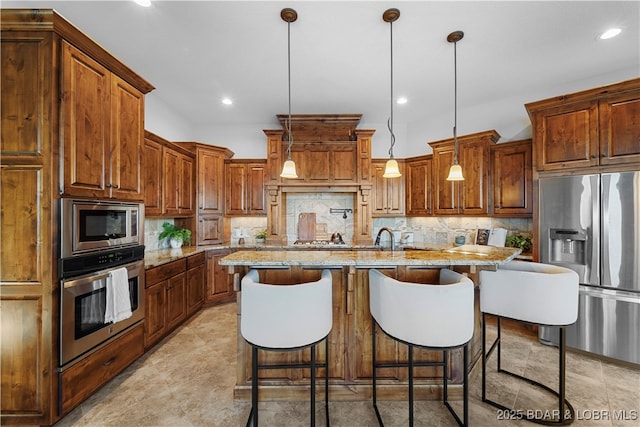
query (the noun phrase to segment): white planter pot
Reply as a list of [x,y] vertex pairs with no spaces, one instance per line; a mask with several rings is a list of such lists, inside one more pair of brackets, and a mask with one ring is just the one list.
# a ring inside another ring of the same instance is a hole
[[169,241],[171,248],[176,249],[181,248],[183,244],[183,240],[181,239],[173,239],[173,238]]

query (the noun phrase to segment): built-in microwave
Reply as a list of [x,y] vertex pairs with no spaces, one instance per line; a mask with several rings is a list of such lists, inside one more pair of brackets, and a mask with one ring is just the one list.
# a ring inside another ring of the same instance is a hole
[[61,259],[100,250],[142,245],[144,240],[144,205],[137,203],[87,200],[71,199],[61,199],[60,211],[61,219]]

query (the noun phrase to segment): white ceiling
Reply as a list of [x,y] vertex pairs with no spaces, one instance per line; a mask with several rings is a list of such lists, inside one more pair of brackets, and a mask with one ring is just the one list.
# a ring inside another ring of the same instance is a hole
[[[390,111],[390,25],[382,20],[382,13],[389,7],[397,7],[402,15],[393,25],[394,95],[408,97],[407,105],[394,105],[394,125],[422,129],[428,122],[433,129],[422,140],[450,137],[453,120],[453,45],[445,40],[453,30],[464,30],[465,37],[458,45],[458,108],[459,134],[497,128],[504,115],[518,122],[516,129],[528,120],[523,103],[640,76],[640,1],[534,1],[399,1],[155,1],[148,9],[129,1],[2,1],[2,7],[52,7],[156,87],[153,96],[169,105],[194,127],[272,123],[277,128],[276,114],[287,113],[287,25],[280,17],[281,8],[292,7],[298,11],[298,20],[291,24],[292,113],[363,113],[363,123],[385,123]],[[623,29],[623,34],[609,41],[596,40],[598,34],[613,25]],[[461,124],[480,114],[487,125],[468,130]],[[231,107],[220,105],[224,96],[235,101]],[[510,106],[491,109],[503,100]]]

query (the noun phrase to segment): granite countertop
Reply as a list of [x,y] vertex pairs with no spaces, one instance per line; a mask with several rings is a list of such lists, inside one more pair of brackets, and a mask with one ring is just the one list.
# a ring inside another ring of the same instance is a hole
[[361,250],[299,251],[277,250],[268,251],[240,250],[224,257],[220,261],[220,265],[267,267],[297,266],[336,267],[346,266],[367,267],[403,266],[446,265],[497,265],[510,261],[520,254],[520,249],[514,248],[473,245],[464,245],[459,247],[434,250],[423,250],[409,249],[392,251],[388,250]]
[[[225,249],[242,250],[311,250],[315,249],[332,250],[342,249],[343,250],[367,250],[365,249],[380,250],[374,245],[353,245],[349,244],[341,245],[282,245],[257,244],[255,243],[242,245],[227,243],[222,244],[201,246],[184,246],[179,249],[172,249],[168,248],[149,251],[145,251],[145,268],[148,269],[193,255],[210,250],[221,250]],[[410,246],[412,249],[423,250],[431,250],[445,248],[441,245],[431,244],[418,244]]]

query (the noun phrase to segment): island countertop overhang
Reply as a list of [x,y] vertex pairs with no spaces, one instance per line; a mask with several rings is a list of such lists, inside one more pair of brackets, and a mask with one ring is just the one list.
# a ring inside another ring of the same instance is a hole
[[334,250],[326,251],[304,250],[289,251],[285,250],[272,250],[268,251],[246,250],[237,251],[222,258],[219,264],[229,266],[278,267],[296,266],[319,267],[338,267],[353,266],[357,268],[368,268],[396,266],[478,266],[499,265],[510,261],[520,254],[521,250],[517,248],[474,245],[463,245],[463,246],[439,250],[402,250],[398,251],[384,250]]

